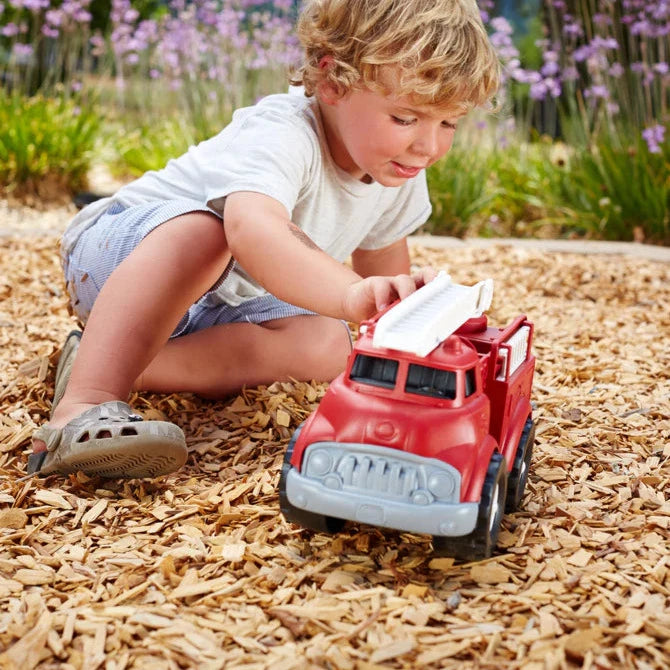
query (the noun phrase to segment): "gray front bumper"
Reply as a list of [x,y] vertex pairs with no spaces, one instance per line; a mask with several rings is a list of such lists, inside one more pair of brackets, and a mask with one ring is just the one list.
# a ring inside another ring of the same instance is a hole
[[477,522],[478,503],[445,503],[434,501],[428,504],[418,504],[379,498],[349,491],[334,490],[323,485],[317,480],[303,476],[293,468],[288,473],[286,479],[286,494],[289,502],[297,508],[325,515],[373,525],[411,532],[453,537],[466,535],[473,531]]

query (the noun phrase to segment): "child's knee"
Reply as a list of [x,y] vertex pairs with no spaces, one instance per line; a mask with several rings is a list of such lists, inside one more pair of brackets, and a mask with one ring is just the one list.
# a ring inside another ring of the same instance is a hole
[[346,366],[347,359],[351,351],[352,345],[351,334],[345,323],[339,320],[327,317],[317,317],[320,322],[316,331],[316,336],[311,339],[308,356],[314,366],[321,372],[320,378],[329,381],[342,372]]
[[228,247],[224,230],[221,219],[210,213],[199,211],[195,211],[178,216],[155,229],[148,237],[161,238],[166,238],[183,249],[194,252],[203,257],[210,256],[214,259],[228,254]]

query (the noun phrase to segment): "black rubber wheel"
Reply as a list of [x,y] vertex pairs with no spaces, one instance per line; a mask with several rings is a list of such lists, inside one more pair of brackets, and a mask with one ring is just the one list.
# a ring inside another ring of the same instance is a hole
[[504,511],[507,487],[507,472],[505,460],[499,452],[494,452],[491,458],[483,486],[479,506],[476,528],[468,535],[459,537],[453,537],[433,536],[433,547],[436,554],[444,556],[449,556],[466,561],[482,560],[491,556],[496,544]]
[[294,447],[303,425],[302,423],[294,433],[289,443],[285,454],[279,482],[279,491],[280,509],[286,520],[314,531],[328,533],[337,533],[344,527],[345,520],[312,512],[298,508],[291,504],[286,493],[286,481],[288,474],[293,468],[290,462]]
[[535,438],[535,424],[531,417],[527,417],[515,454],[513,466],[508,478],[508,486],[505,511],[509,513],[516,511],[522,501],[529,473]]

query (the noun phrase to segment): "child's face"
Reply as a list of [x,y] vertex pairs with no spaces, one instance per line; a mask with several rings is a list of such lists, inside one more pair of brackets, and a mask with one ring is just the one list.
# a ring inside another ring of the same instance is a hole
[[391,93],[385,94],[365,88],[355,88],[343,97],[329,96],[327,89],[322,89],[319,99],[321,104],[328,142],[332,157],[338,166],[356,178],[367,181],[371,178],[385,186],[400,186],[445,155],[451,147],[459,115],[435,106],[414,104],[408,96],[401,97],[394,94],[391,85]]

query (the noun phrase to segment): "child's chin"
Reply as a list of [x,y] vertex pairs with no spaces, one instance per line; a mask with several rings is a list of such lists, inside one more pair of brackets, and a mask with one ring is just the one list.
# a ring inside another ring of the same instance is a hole
[[377,176],[373,176],[374,181],[378,182],[381,185],[387,187],[399,187],[405,184],[409,180],[403,177],[392,175],[379,175]]

